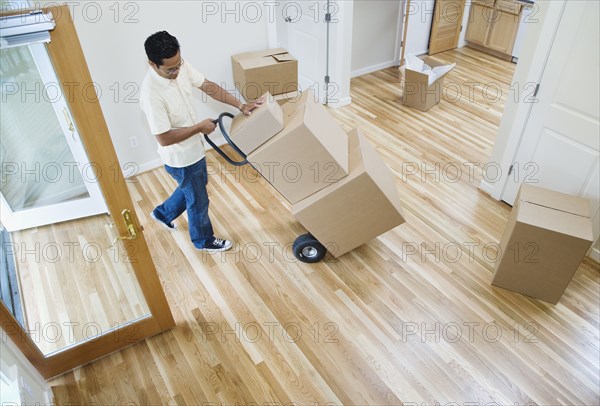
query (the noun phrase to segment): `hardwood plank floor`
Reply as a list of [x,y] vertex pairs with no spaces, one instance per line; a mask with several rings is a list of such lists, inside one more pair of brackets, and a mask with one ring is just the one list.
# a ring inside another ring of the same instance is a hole
[[131,183],[131,190],[177,323],[176,328],[50,381],[58,403],[101,404],[344,404],[348,405],[439,404],[599,404],[600,273],[598,264],[586,258],[557,306],[490,286],[497,249],[510,209],[477,189],[494,142],[515,65],[467,48],[441,53],[439,58],[458,65],[448,76],[445,100],[425,114],[402,106],[395,67],[352,80],[352,105],[331,111],[347,129],[357,124],[374,144],[395,175],[407,222],[344,256],[313,265],[298,263],[291,254],[290,243],[304,230],[291,216],[288,203],[248,168],[230,168],[215,153],[209,152],[211,215],[216,232],[237,241],[234,251],[210,256],[196,252],[189,241],[185,217],[176,221],[180,231],[170,233],[153,224],[147,213],[175,187],[175,182],[161,168],[138,176],[139,183]]
[[14,253],[16,271],[22,296],[26,327],[39,349],[46,355],[91,338],[118,325],[131,322],[151,313],[130,264],[117,260],[122,255],[119,246],[112,247],[112,240],[115,236],[115,230],[108,226],[112,220],[108,214],[94,216],[32,228],[11,233],[10,251]]

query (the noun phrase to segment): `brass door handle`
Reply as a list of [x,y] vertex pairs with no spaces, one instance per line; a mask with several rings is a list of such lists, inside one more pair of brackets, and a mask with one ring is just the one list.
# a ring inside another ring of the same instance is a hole
[[126,241],[136,240],[138,236],[136,227],[133,221],[133,218],[129,209],[124,209],[121,214],[122,214],[127,230],[129,235],[125,236],[117,236],[113,242],[113,246],[119,241],[128,240]]

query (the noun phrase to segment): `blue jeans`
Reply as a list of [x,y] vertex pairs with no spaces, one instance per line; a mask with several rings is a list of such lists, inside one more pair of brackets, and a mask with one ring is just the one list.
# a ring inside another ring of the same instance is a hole
[[167,200],[162,204],[155,208],[154,213],[158,219],[168,224],[178,217],[186,210],[188,214],[188,223],[191,240],[196,248],[202,248],[207,243],[213,242],[214,234],[208,212],[209,206],[209,200],[206,187],[208,180],[206,160],[205,158],[189,166],[181,168],[176,168],[165,165],[166,170],[177,182],[179,186]]

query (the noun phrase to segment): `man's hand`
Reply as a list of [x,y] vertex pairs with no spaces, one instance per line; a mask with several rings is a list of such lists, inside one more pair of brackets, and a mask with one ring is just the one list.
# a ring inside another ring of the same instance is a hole
[[216,128],[216,124],[214,123],[212,119],[205,119],[197,124],[200,133],[208,135],[212,133]]
[[252,110],[260,106],[265,102],[264,97],[262,97],[252,103],[244,104],[240,107],[240,111],[245,115],[247,116],[251,115]]

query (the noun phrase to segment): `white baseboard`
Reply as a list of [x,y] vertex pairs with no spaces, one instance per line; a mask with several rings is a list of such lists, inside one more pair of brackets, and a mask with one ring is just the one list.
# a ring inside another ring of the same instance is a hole
[[[125,178],[129,178],[140,174],[145,172],[150,171],[163,166],[164,164],[160,158],[147,162],[136,167],[130,167],[128,164],[126,168],[122,167],[123,173]],[[221,135],[211,137],[211,140],[218,146],[222,146],[227,143],[223,136]],[[205,150],[212,150],[211,146],[205,142]]]
[[600,263],[600,250],[596,248],[592,248],[588,254],[589,257],[595,261]]
[[482,180],[479,185],[479,189],[481,190],[492,197],[494,197],[493,195],[494,187],[489,183],[484,180]]
[[346,106],[352,103],[352,99],[349,95],[348,97],[343,98],[335,102],[331,102],[327,105],[330,106],[333,108],[338,108]]
[[398,61],[392,60],[386,62],[366,67],[355,70],[351,72],[351,78],[368,74],[373,72],[391,67],[396,66],[398,65]]

